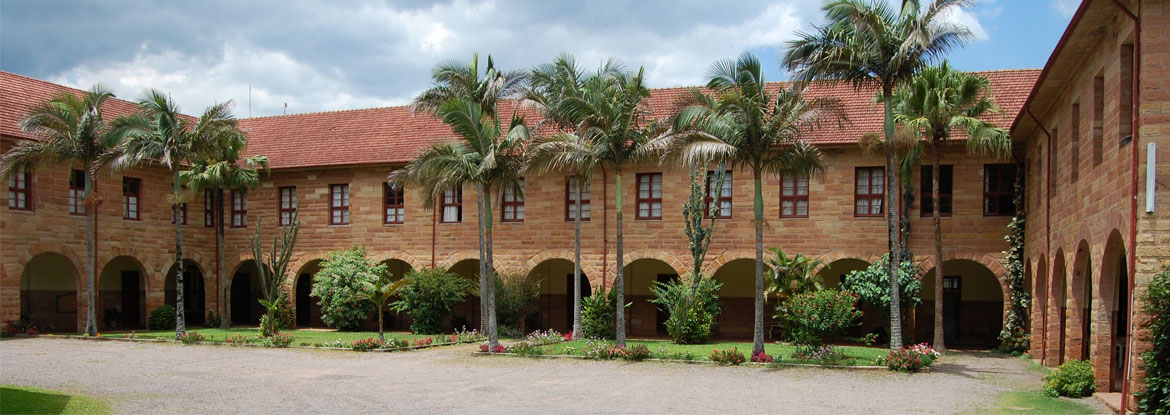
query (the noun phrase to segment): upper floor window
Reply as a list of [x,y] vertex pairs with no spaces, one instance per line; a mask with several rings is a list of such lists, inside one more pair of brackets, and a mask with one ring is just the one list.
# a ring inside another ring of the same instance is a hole
[[[939,211],[941,216],[951,216],[952,212],[953,200],[952,196],[953,190],[953,165],[940,165],[939,194]],[[921,166],[921,199],[920,204],[921,216],[933,216],[933,185],[932,181],[933,175],[933,166]]]
[[297,195],[295,186],[288,187],[279,187],[279,222],[281,226],[288,226],[293,224],[293,220],[297,213],[298,205]]
[[8,203],[9,208],[15,210],[32,210],[31,197],[31,181],[32,175],[26,170],[22,170],[12,175],[9,180]]
[[215,207],[214,192],[211,190],[204,190],[204,225],[207,229],[213,227],[215,223]]
[[442,222],[447,223],[457,223],[462,221],[462,186],[457,186],[444,191],[442,198],[440,202],[440,207],[442,211]]
[[236,228],[242,228],[246,227],[247,217],[247,202],[246,193],[241,190],[231,190],[231,227]]
[[730,218],[732,213],[732,171],[726,171],[721,183],[715,182],[719,179],[712,170],[707,173],[706,185],[707,193],[705,199],[704,217],[710,217],[711,209],[711,203],[716,202],[716,218]]
[[808,217],[809,203],[809,176],[806,174],[782,174],[780,177],[781,188],[780,197],[780,217]]
[[662,219],[662,173],[647,173],[636,175],[637,187],[637,196],[636,200],[637,208],[637,212],[636,219]]
[[141,180],[136,178],[124,177],[122,185],[123,199],[123,215],[125,220],[140,220]]
[[524,182],[521,178],[516,186],[505,186],[502,192],[502,222],[523,222],[525,217],[525,211],[523,191]]
[[330,186],[330,225],[340,225],[349,224],[349,204],[350,188],[348,184],[336,184]]
[[885,195],[885,172],[884,167],[856,167],[855,194],[855,216],[880,216],[883,212],[883,199]]
[[1017,169],[1015,164],[986,164],[984,175],[984,216],[1008,216],[1016,214],[1016,208],[1014,202],[1014,184],[1016,179]]
[[400,186],[396,186],[385,182],[383,187],[384,193],[384,223],[389,224],[399,224],[404,223],[404,209],[405,203],[404,194],[404,189]]
[[[578,177],[568,177],[566,185],[566,211],[565,215],[566,221],[571,221],[576,218],[577,202],[577,194],[579,182]],[[591,198],[590,193],[591,187],[590,183],[584,183],[584,187],[580,189],[580,195],[581,201],[580,205],[581,215],[581,221],[589,221],[591,217]]]
[[85,186],[85,171],[74,169],[70,173],[68,201],[69,205],[69,213],[72,215],[86,215],[85,199],[86,197]]

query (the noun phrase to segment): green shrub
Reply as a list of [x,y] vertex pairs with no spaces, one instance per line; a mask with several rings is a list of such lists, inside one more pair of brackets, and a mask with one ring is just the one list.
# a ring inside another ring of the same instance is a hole
[[736,348],[721,351],[717,349],[713,350],[709,357],[711,361],[724,365],[740,365],[746,361],[745,355]]
[[180,335],[179,340],[184,344],[196,344],[204,341],[206,339],[202,334],[195,331],[190,331]]
[[664,324],[673,341],[678,344],[700,344],[708,341],[721,311],[718,292],[722,285],[712,278],[696,278],[692,276],[689,283],[677,279],[666,283],[654,282],[651,288],[656,298],[651,301],[668,314],[668,318]]
[[278,348],[287,348],[293,343],[295,336],[290,333],[277,332],[273,335],[263,339],[262,343],[265,347]]
[[809,346],[820,346],[833,339],[849,328],[857,325],[862,313],[857,307],[857,296],[851,292],[828,289],[796,295],[787,301],[788,317],[792,340],[797,344]]
[[373,305],[360,299],[357,294],[365,282],[373,282],[377,276],[386,271],[386,264],[375,264],[366,258],[364,248],[355,247],[347,250],[330,252],[329,258],[321,263],[321,268],[313,278],[313,287],[310,295],[319,299],[322,321],[329,326],[345,331],[357,330],[363,322],[369,318],[374,309]]
[[163,305],[151,311],[148,318],[148,328],[152,330],[175,330],[175,308],[170,305]]
[[1144,363],[1146,389],[1137,394],[1141,413],[1160,415],[1170,414],[1170,266],[1166,266],[1151,280],[1144,298],[1143,312],[1150,317],[1146,324],[1150,333],[1147,339],[1152,347],[1141,355]]
[[648,347],[644,344],[639,343],[627,348],[628,352],[623,358],[626,360],[635,361],[641,361],[651,356],[651,352]]
[[526,341],[522,341],[512,346],[507,348],[507,352],[523,356],[541,356],[545,354],[545,349]]
[[1084,360],[1072,360],[1063,364],[1044,378],[1044,392],[1052,397],[1065,396],[1076,398],[1090,396],[1095,390],[1093,371],[1090,361]]
[[473,288],[473,284],[469,281],[458,275],[432,268],[414,270],[407,274],[409,282],[399,293],[400,300],[393,303],[393,308],[398,311],[407,313],[411,318],[411,331],[420,334],[439,334],[443,332],[442,324],[449,315],[452,307],[463,300]]
[[[582,335],[587,338],[604,339],[615,339],[615,317],[616,291],[611,289],[608,293],[604,288],[600,288],[589,297],[583,297],[581,301],[582,307]],[[625,307],[629,307],[631,303],[627,303]]]
[[[275,327],[276,332],[295,328],[295,314],[290,303],[289,295],[286,291],[282,291],[277,299],[277,307]],[[271,336],[273,334],[268,332],[268,327],[274,327],[268,323],[268,314],[266,313],[261,316],[260,323],[261,335],[265,337]]]
[[[852,271],[845,275],[841,283],[841,289],[855,294],[860,301],[867,303],[881,310],[889,310],[890,296],[890,278],[887,270],[889,261],[888,253],[865,269]],[[903,261],[899,269],[899,286],[901,290],[900,299],[903,307],[913,307],[921,304],[920,293],[922,285],[921,281],[917,277],[921,272],[920,267],[912,262],[908,261]]]
[[497,324],[502,333],[510,329],[518,329],[522,320],[536,310],[535,301],[540,295],[540,277],[534,273],[526,277],[515,275],[503,275],[497,274],[495,278],[495,289]]

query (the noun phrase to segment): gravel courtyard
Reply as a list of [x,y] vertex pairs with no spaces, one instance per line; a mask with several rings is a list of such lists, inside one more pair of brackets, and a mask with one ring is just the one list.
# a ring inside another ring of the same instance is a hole
[[980,413],[1006,390],[1039,389],[1041,374],[1022,359],[979,353],[952,354],[937,365],[934,373],[910,375],[889,373],[798,368],[773,369],[656,363],[638,363],[472,356],[473,344],[411,352],[373,353],[225,347],[35,338],[0,341],[0,383],[25,385],[80,393],[108,399],[118,413],[631,413],[829,413],[833,414],[936,413]]

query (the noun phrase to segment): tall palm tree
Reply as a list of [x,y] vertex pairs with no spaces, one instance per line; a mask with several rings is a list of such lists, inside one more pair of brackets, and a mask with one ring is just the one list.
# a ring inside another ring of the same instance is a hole
[[[856,88],[877,87],[880,91],[884,108],[883,132],[888,142],[895,134],[891,97],[896,88],[908,80],[930,61],[938,58],[952,48],[962,44],[971,37],[971,32],[963,26],[945,21],[944,17],[951,9],[971,6],[975,0],[929,0],[924,8],[920,0],[903,0],[900,8],[895,8],[885,1],[871,0],[828,0],[823,5],[827,22],[816,27],[811,33],[799,32],[796,39],[788,43],[783,59],[788,70],[795,72],[797,81],[830,80],[849,82]],[[890,257],[889,274],[895,276],[901,260],[898,246],[897,205],[897,186],[887,186],[885,208],[887,219]],[[891,278],[891,349],[902,348],[901,314],[897,278]],[[886,173],[896,177],[895,155],[887,150]]]
[[79,96],[69,93],[61,93],[33,108],[20,122],[21,129],[39,138],[35,140],[22,141],[0,159],[0,176],[5,180],[38,166],[53,166],[63,163],[73,166],[81,166],[84,173],[86,228],[86,275],[87,307],[84,333],[88,335],[97,335],[95,315],[95,293],[96,263],[95,240],[98,203],[94,190],[95,180],[94,175],[107,166],[115,156],[125,131],[107,126],[102,113],[102,103],[115,96],[105,86],[98,84]]
[[119,170],[131,168],[144,163],[159,163],[171,170],[173,177],[171,203],[175,229],[176,338],[185,333],[184,276],[181,206],[187,194],[183,190],[184,184],[180,176],[181,170],[214,148],[220,134],[236,134],[230,111],[230,102],[217,104],[207,108],[199,119],[194,122],[182,114],[179,108],[167,93],[152,89],[144,92],[138,103],[140,110],[138,114],[117,120],[118,126],[127,130],[121,153],[113,164]]
[[941,282],[943,271],[941,221],[939,198],[940,192],[940,171],[942,147],[951,136],[952,130],[957,129],[966,136],[966,146],[970,153],[988,153],[1003,157],[1011,155],[1011,142],[1007,131],[983,120],[984,116],[1001,111],[990,94],[990,82],[984,76],[953,70],[945,60],[940,66],[926,67],[907,84],[898,89],[894,96],[895,121],[929,142],[932,155],[932,198],[934,234],[935,288],[934,348],[941,351],[945,349],[943,330],[943,290]]
[[[390,174],[389,181],[400,185],[411,183],[418,185],[420,196],[427,208],[432,208],[435,200],[454,187],[470,183],[477,185],[480,194],[482,227],[484,238],[482,263],[486,264],[484,275],[494,276],[491,202],[495,190],[511,188],[521,193],[520,174],[526,163],[524,146],[529,137],[529,132],[522,119],[514,115],[506,130],[502,127],[496,118],[485,113],[483,107],[475,102],[458,98],[449,98],[438,107],[437,114],[457,135],[458,141],[435,143],[404,167]],[[487,303],[486,326],[490,349],[494,349],[498,343],[494,297],[494,277],[485,282],[486,290],[481,288],[481,303]]]
[[801,136],[825,121],[843,122],[845,118],[842,103],[832,98],[806,98],[802,86],[780,87],[772,93],[765,81],[761,64],[754,55],[745,52],[736,60],[721,60],[711,65],[707,87],[713,91],[711,96],[696,90],[691,91],[690,104],[681,110],[674,119],[674,132],[656,140],[651,146],[690,165],[717,162],[732,168],[750,169],[753,173],[755,242],[756,257],[753,353],[764,351],[764,314],[765,296],[763,230],[764,225],[762,181],[765,175],[774,175],[786,172],[790,174],[815,174],[824,170],[824,157],[817,148],[802,140]]
[[[421,111],[437,116],[440,108],[447,100],[459,99],[479,105],[482,113],[499,122],[498,104],[501,100],[518,97],[523,89],[527,74],[522,71],[506,71],[495,67],[493,60],[489,54],[482,76],[477,52],[470,62],[452,61],[441,62],[432,71],[433,86],[414,99],[411,107],[416,111]],[[479,263],[480,309],[481,313],[480,330],[488,333],[488,317],[490,304],[494,299],[494,295],[489,295],[488,291],[494,283],[492,264],[488,259],[487,244],[485,244],[485,214],[490,217],[491,209],[484,209],[484,199],[490,196],[482,187],[477,185],[477,224],[480,259]]]
[[581,114],[574,110],[574,105],[586,91],[586,85],[592,83],[616,69],[616,61],[611,61],[600,69],[595,76],[587,76],[578,67],[575,60],[571,55],[564,54],[557,57],[554,62],[540,65],[533,70],[529,78],[529,88],[525,95],[526,100],[545,114],[541,124],[548,122],[554,126],[556,133],[536,137],[531,148],[528,170],[538,174],[544,174],[554,171],[568,173],[577,184],[574,191],[575,204],[573,213],[574,235],[573,311],[572,334],[574,340],[582,337],[581,302],[581,228],[583,188],[589,183],[601,164],[599,147],[585,136],[580,128],[582,119]]
[[198,159],[192,161],[189,169],[180,172],[180,180],[187,183],[193,194],[202,194],[208,190],[215,191],[215,205],[216,217],[215,222],[217,237],[217,277],[220,290],[220,304],[221,328],[227,330],[230,326],[229,306],[226,300],[228,295],[228,287],[225,281],[225,271],[223,264],[225,259],[224,222],[224,191],[233,189],[245,191],[259,186],[259,169],[268,169],[268,158],[264,155],[254,155],[240,160],[247,146],[247,136],[238,130],[235,119],[228,114],[224,118],[223,131],[217,134],[213,148]]

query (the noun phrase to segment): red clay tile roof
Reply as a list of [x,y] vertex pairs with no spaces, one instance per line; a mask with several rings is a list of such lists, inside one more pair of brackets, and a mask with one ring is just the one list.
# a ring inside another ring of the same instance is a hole
[[[81,96],[85,91],[72,88],[3,71],[0,71],[0,135],[26,139],[36,139],[36,137],[21,130],[19,122],[27,113],[37,105],[61,93],[68,93]],[[134,103],[119,99],[106,100],[102,108],[103,114],[107,119],[117,116],[131,114],[138,108]]]
[[[266,154],[272,168],[296,168],[375,164],[405,163],[416,156],[419,151],[431,143],[453,137],[451,130],[430,115],[413,114],[409,107],[399,106],[240,119],[240,128],[250,137],[246,155]],[[848,84],[810,86],[810,95],[837,97],[848,109],[849,123],[840,129],[835,125],[822,127],[804,138],[812,143],[823,145],[845,145],[855,143],[864,133],[881,131],[882,109],[873,102],[875,89],[856,91]],[[32,138],[18,128],[18,119],[34,105],[62,91],[79,93],[83,91],[0,71],[0,134],[22,138]],[[1006,128],[1019,112],[1040,71],[1032,69],[979,72],[989,77],[995,97],[1004,111],[991,121]],[[653,89],[649,105],[657,117],[665,116],[675,109],[677,100],[685,95],[688,87]],[[109,114],[118,115],[134,111],[134,104],[120,100],[108,101]],[[537,116],[530,111],[524,111],[529,123],[537,121]],[[511,103],[503,103],[501,114],[510,114]],[[773,88],[779,88],[782,83],[774,83]]]

